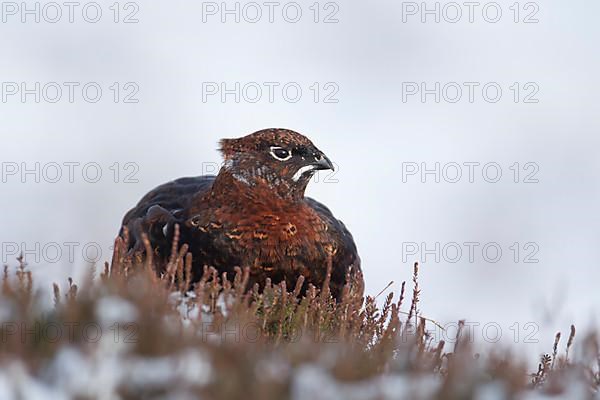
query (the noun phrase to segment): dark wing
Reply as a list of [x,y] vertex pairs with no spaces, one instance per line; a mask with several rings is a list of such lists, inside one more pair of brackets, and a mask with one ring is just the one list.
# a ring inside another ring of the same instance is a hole
[[177,223],[181,224],[182,210],[187,208],[192,198],[196,195],[205,193],[211,188],[216,176],[199,176],[182,178],[160,185],[145,195],[134,208],[127,212],[123,219],[120,233],[122,237],[124,227],[128,228],[129,235],[128,250],[133,253],[144,249],[141,233],[147,234],[153,249],[157,250],[162,253],[170,249],[174,224]]
[[[343,223],[343,222],[334,217],[330,210],[323,204],[311,198],[306,197],[305,200],[308,205],[315,210],[318,214],[328,224],[328,232],[333,239],[337,250],[333,258],[332,263],[331,288],[333,293],[340,294],[346,281],[346,275],[357,276],[363,286],[362,279],[361,264],[355,243],[351,234]],[[363,288],[356,288],[362,292]]]

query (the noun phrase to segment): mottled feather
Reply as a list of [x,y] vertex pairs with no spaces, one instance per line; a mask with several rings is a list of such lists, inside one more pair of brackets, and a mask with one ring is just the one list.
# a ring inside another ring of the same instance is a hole
[[313,199],[303,196],[306,187],[315,170],[333,168],[332,162],[305,137],[293,131],[282,129],[268,129],[237,139],[225,139],[221,141],[221,149],[225,162],[218,175],[183,178],[161,185],[144,196],[136,206],[125,215],[122,225],[130,230],[129,248],[131,252],[143,251],[141,233],[146,233],[158,258],[159,267],[164,268],[169,256],[175,224],[179,224],[181,242],[188,244],[193,256],[192,281],[200,279],[204,266],[213,266],[221,273],[226,272],[232,278],[235,266],[250,268],[250,285],[257,283],[262,286],[268,277],[275,283],[285,280],[288,287],[294,287],[300,274],[305,278],[304,290],[309,282],[320,288],[325,279],[328,263],[332,264],[330,290],[335,298],[339,298],[348,276],[360,274],[360,260],[352,236],[342,222],[335,218],[326,206]]

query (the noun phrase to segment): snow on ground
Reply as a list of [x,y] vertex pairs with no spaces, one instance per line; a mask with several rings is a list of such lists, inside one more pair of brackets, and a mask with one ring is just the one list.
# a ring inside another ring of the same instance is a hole
[[29,399],[34,400],[90,398],[102,400],[121,399],[119,393],[128,392],[137,394],[159,392],[171,388],[181,389],[181,394],[187,393],[193,398],[191,390],[208,384],[211,379],[211,366],[207,359],[201,352],[193,350],[181,354],[165,357],[153,358],[131,357],[122,355],[122,353],[99,350],[91,354],[85,354],[73,348],[62,348],[56,355],[36,376],[32,376],[21,361],[11,361],[0,370],[0,399]]
[[[4,360],[0,373],[0,400],[9,399],[41,400],[50,399],[85,399],[114,400],[129,397],[183,399],[196,399],[200,392],[217,379],[217,372],[208,353],[198,348],[180,349],[164,356],[144,356],[133,351],[135,345],[124,340],[116,340],[109,328],[116,323],[126,324],[138,320],[140,313],[134,304],[118,296],[111,295],[100,298],[96,304],[95,314],[104,333],[95,344],[78,347],[66,345],[58,349],[48,361],[34,369],[19,359]],[[280,354],[274,352],[257,359],[255,368],[270,381],[289,383],[290,400],[423,400],[437,397],[443,389],[443,378],[439,375],[407,372],[405,355],[400,351],[385,373],[366,379],[355,381],[341,381],[334,376],[329,368],[328,355],[325,351],[320,360],[293,365]],[[482,355],[460,371],[459,381],[464,384],[465,396],[478,400],[501,400],[511,396],[504,384],[488,380],[483,372],[486,355]],[[194,320],[210,321],[212,317],[208,310],[200,309],[193,302],[194,293],[173,292],[169,299],[178,313],[168,316],[184,327],[191,327]],[[522,400],[545,400],[589,399],[588,388],[573,372],[568,377],[567,391],[557,395],[546,393],[542,390],[525,392],[518,398]],[[15,305],[3,300],[0,304],[0,322],[10,320]],[[217,300],[224,312],[229,300],[222,297]],[[600,393],[592,399],[600,400]],[[475,386],[474,393],[468,392]]]

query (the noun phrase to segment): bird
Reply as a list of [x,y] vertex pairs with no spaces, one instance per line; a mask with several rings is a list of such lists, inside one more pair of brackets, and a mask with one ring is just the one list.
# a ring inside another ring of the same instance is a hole
[[233,276],[237,267],[249,269],[249,284],[263,288],[268,279],[275,284],[285,281],[286,287],[294,288],[302,275],[302,293],[306,293],[308,283],[321,288],[327,278],[331,296],[339,302],[345,285],[355,282],[353,288],[362,294],[364,286],[360,259],[354,239],[344,223],[337,219],[325,205],[305,195],[306,188],[314,174],[320,170],[334,170],[334,163],[304,135],[288,129],[270,127],[238,138],[220,140],[220,150],[224,161],[216,176],[210,175],[180,178],[157,187],[146,194],[123,218],[120,232],[121,238],[125,228],[129,233],[126,245],[129,253],[142,252],[145,247],[143,241],[146,237],[163,272],[170,256],[175,224],[179,226],[179,242],[187,244],[192,256],[192,283],[201,279],[205,267],[213,267],[222,275]]

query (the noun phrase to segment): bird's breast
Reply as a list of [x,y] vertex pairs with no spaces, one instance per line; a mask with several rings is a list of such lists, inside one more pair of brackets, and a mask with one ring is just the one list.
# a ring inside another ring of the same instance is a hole
[[191,216],[186,222],[187,228],[193,230],[201,247],[210,247],[211,251],[233,255],[242,260],[253,260],[253,264],[276,265],[286,262],[297,265],[322,262],[335,253],[336,245],[330,234],[327,223],[310,207],[299,206],[291,210],[270,210],[246,212],[242,210],[228,209],[223,208]]

